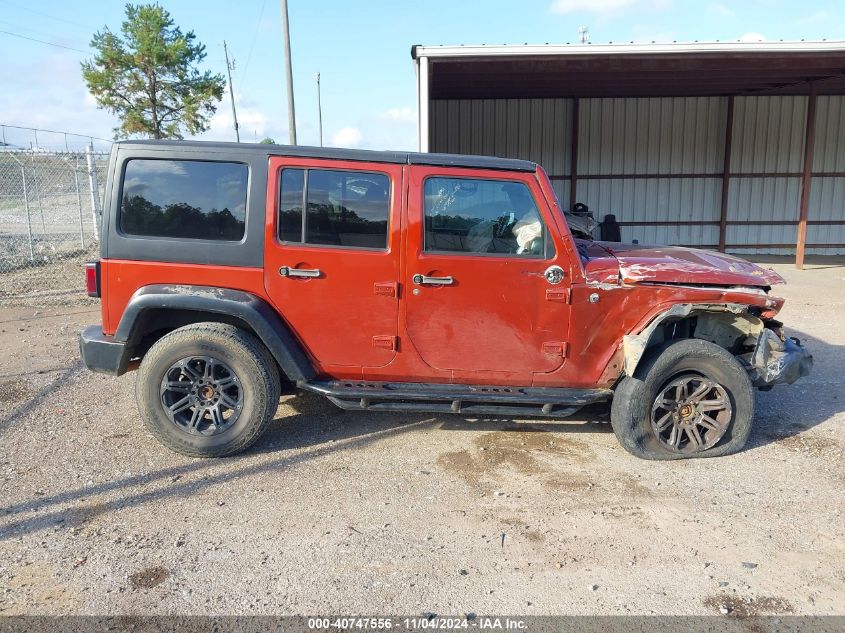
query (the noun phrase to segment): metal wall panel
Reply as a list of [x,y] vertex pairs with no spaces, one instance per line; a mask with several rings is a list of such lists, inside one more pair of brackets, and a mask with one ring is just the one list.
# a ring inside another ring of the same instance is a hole
[[430,102],[431,132],[431,151],[509,157],[531,160],[541,164],[550,175],[570,175],[572,99],[512,99],[488,100],[436,100]]
[[[586,99],[580,100],[577,199],[590,207],[598,220],[611,213],[621,222],[719,221],[721,180],[716,178],[590,179],[583,175],[642,174],[711,174],[720,172],[723,164],[726,99],[721,97],[698,98]],[[708,225],[622,226],[623,239],[652,244],[714,245],[718,243],[718,226]]]
[[766,173],[797,173],[803,169],[803,158],[807,100],[806,96],[754,96],[750,97],[735,97],[732,143],[731,172],[736,173]]
[[[727,97],[698,97],[694,98],[580,99],[579,107],[577,200],[588,204],[598,219],[611,212],[622,222],[719,221],[721,182],[720,178],[589,179],[584,175],[677,174],[716,174],[722,171]],[[525,158],[541,163],[551,175],[570,175],[572,101],[568,99],[531,99],[431,101],[431,150]],[[798,173],[802,172],[807,101],[805,96],[735,96],[731,173]],[[731,177],[728,196],[728,221],[795,221],[798,217],[801,189],[801,177],[761,177]],[[845,97],[818,96],[813,171],[845,172]],[[623,226],[623,239],[654,243],[714,245],[718,242],[718,226]],[[845,177],[812,179],[809,220],[845,220]],[[727,225],[727,244],[795,243],[796,225]],[[845,225],[809,225],[807,243],[845,243]],[[757,253],[794,253],[795,248],[744,248],[735,251],[746,256]],[[558,179],[552,183],[564,206],[568,204],[570,182]],[[807,249],[807,253],[845,252],[841,249]]]
[[718,173],[723,169],[724,131],[726,112],[726,97],[694,97],[689,98],[618,98],[584,99],[579,100],[578,174],[637,174]]
[[662,225],[658,226],[642,226],[622,227],[623,242],[632,242],[636,240],[638,244],[654,245],[679,245],[697,247],[708,246],[713,249],[719,240],[719,227],[714,225],[696,226],[675,225],[673,226]]
[[[807,97],[761,97],[736,97],[734,129],[732,172],[802,172],[803,160]],[[801,178],[750,179],[732,179],[729,194],[729,220],[798,220],[801,186]],[[845,169],[845,116],[842,98],[822,96],[817,101],[813,169],[817,171],[833,171]],[[836,219],[837,212],[841,217],[845,202],[842,189],[828,179],[814,177],[811,187],[809,219]],[[729,226],[727,236],[728,243],[795,243],[798,229],[794,224],[781,226]],[[807,243],[844,243],[842,227],[809,225]],[[794,248],[772,248],[743,249],[738,252],[748,255],[760,253],[795,254]],[[807,254],[831,254],[844,249],[807,249]]]
[[552,186],[557,196],[562,208],[567,209],[569,201],[570,184],[570,180],[552,180]]
[[[808,220],[815,221],[833,220],[838,221],[845,221],[845,178],[837,177],[814,177],[811,182],[808,215]],[[827,243],[834,243],[845,244],[845,224],[815,225],[810,224],[807,228],[807,242],[820,244]],[[840,248],[839,252],[845,251]]]
[[[728,192],[728,219],[734,221],[762,220],[766,221],[781,220],[790,222],[797,220],[801,191],[801,177],[780,177],[776,178],[731,178]],[[796,225],[734,225],[728,224],[726,234],[726,244],[790,244],[796,241]],[[785,250],[768,248],[760,249],[742,249],[738,252],[747,254],[764,253],[785,253]]]
[[[845,177],[815,177],[811,179],[808,213],[808,221],[828,220],[845,221]],[[840,239],[839,242],[845,243],[845,239]],[[819,240],[823,241],[837,241],[835,240]],[[807,239],[809,241],[820,241]]]
[[[845,172],[845,96],[817,96],[813,172]],[[808,215],[809,221],[821,221],[826,220],[845,221],[845,178],[835,177],[814,177],[811,181]],[[807,230],[807,243],[834,243],[845,244],[845,224],[832,224],[828,225],[808,225]],[[808,254],[845,254],[845,249],[840,247],[830,249],[807,249]]]
[[[607,214],[614,214],[619,222],[719,221],[721,181],[717,179],[652,178],[648,179],[591,179],[579,180],[577,184],[577,199],[589,206],[597,220],[601,220]],[[640,243],[657,244],[718,244],[718,226],[622,226],[623,241],[638,239]]]
[[[797,220],[801,190],[801,177],[771,177],[769,178],[731,178],[728,194],[728,217],[730,221],[767,220],[783,220],[790,221]],[[767,239],[759,242],[774,242],[779,241]]]
[[813,149],[814,153],[813,172],[845,172],[845,96],[818,96],[816,106],[816,122]]

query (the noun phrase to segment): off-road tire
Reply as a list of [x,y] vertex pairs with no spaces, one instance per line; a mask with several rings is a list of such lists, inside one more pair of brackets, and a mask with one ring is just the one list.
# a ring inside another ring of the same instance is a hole
[[[280,392],[280,378],[276,363],[264,345],[253,335],[232,325],[204,322],[181,327],[165,335],[152,346],[142,360],[136,379],[136,398],[143,423],[152,435],[171,450],[192,457],[221,457],[235,454],[247,449],[261,436],[272,420],[278,407]],[[181,359],[193,356],[204,356],[221,360],[235,371],[243,388],[243,407],[237,420],[223,432],[208,437],[186,433],[169,419],[161,400],[161,382],[168,369]]]
[[[650,351],[640,363],[633,376],[624,378],[616,388],[611,409],[611,425],[620,444],[630,453],[643,459],[662,460],[725,456],[740,451],[750,436],[754,412],[754,391],[747,372],[735,357],[726,350],[712,343],[696,339],[685,339],[667,343]],[[659,393],[677,376],[690,373],[699,374],[715,382],[726,391],[731,404],[732,417],[722,438],[711,448],[695,453],[679,453],[669,450],[658,440],[651,423],[652,406]]]

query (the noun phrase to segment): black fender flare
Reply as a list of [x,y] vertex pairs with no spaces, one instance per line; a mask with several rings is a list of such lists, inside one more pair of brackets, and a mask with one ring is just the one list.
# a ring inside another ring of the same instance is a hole
[[209,286],[157,284],[145,286],[136,291],[127,304],[113,338],[115,342],[123,344],[128,355],[143,337],[145,319],[150,313],[177,310],[217,315],[227,322],[244,322],[252,330],[268,349],[290,381],[310,381],[316,374],[313,365],[301,346],[274,308],[261,298],[249,292]]

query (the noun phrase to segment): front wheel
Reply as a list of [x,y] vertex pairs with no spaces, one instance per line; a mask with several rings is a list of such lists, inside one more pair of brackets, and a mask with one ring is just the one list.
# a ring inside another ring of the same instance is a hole
[[615,391],[611,412],[611,424],[620,443],[628,452],[645,459],[661,460],[721,456],[741,451],[751,433],[754,410],[754,395],[752,385],[746,371],[736,358],[724,349],[712,343],[696,339],[684,339],[656,348],[641,362],[634,376],[624,378]]

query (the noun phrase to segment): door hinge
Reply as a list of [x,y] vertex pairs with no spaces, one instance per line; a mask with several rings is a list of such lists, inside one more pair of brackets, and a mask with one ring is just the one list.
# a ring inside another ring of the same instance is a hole
[[378,296],[397,297],[397,288],[398,284],[395,282],[378,282],[374,284],[374,294]]
[[570,303],[570,288],[556,289],[550,289],[546,289],[546,301],[557,302],[568,304]]
[[543,353],[548,356],[566,357],[568,350],[568,342],[544,342],[542,346]]
[[373,347],[392,351],[396,351],[398,347],[398,336],[382,335],[372,336],[372,341]]

